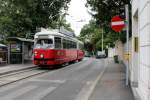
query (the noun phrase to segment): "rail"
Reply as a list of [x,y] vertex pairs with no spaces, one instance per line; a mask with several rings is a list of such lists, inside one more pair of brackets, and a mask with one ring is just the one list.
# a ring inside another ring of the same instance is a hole
[[49,70],[39,70],[39,68],[30,68],[32,69],[27,69],[14,72],[9,73],[2,75],[0,75],[0,87],[2,87],[16,82],[30,78],[40,75],[44,74],[49,72]]

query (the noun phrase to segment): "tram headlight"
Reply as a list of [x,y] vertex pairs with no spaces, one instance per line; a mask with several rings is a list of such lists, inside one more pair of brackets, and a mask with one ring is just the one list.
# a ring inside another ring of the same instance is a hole
[[34,56],[37,56],[37,51],[35,51],[34,54]]
[[44,55],[42,54],[41,53],[40,58],[44,58]]

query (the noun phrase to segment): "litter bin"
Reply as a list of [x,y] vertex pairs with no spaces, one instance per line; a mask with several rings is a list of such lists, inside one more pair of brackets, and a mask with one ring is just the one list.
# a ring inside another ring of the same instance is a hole
[[114,61],[115,63],[119,63],[118,56],[119,55],[115,55],[114,57]]

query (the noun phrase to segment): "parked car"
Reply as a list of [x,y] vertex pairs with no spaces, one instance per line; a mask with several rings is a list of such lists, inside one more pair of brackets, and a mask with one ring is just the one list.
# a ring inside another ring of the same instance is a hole
[[85,55],[83,56],[87,57],[91,57],[90,53],[87,51],[85,51]]
[[106,58],[106,55],[104,51],[98,51],[96,55],[97,60],[99,58]]

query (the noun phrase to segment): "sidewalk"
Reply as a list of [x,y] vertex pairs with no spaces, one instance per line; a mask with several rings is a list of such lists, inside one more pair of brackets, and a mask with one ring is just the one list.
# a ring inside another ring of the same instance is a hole
[[109,59],[108,62],[109,63],[103,75],[97,84],[94,91],[89,100],[134,100],[134,98],[130,87],[125,86],[125,73],[123,67],[123,65],[119,64],[115,64],[112,59]]
[[31,64],[10,64],[8,65],[4,65],[0,66],[0,75],[5,74],[10,72],[19,71],[17,70],[27,69],[33,67],[35,67],[35,65]]

